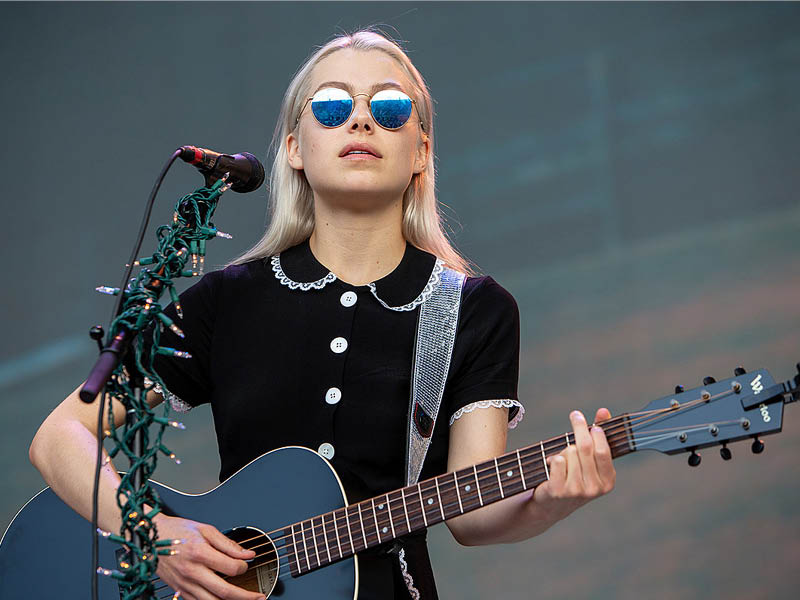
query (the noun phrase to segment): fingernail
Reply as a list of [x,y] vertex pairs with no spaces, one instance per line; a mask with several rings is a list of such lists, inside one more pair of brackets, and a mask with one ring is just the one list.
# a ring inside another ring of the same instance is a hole
[[571,417],[574,419],[579,420],[584,420],[583,416],[581,412],[577,410],[576,410],[571,413]]

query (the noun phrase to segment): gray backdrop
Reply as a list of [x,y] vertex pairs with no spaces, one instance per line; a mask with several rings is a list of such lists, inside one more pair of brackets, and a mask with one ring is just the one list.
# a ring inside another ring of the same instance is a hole
[[[230,152],[249,150],[263,158],[285,86],[310,50],[340,30],[381,22],[396,28],[437,99],[439,188],[459,248],[514,294],[520,305],[523,329],[520,392],[528,413],[509,441],[514,448],[566,431],[571,408],[635,410],[681,383],[694,388],[705,374],[727,378],[735,365],[770,368],[775,378],[789,378],[800,355],[800,285],[797,141],[800,130],[800,8],[795,4],[721,4],[333,3],[2,4],[3,142],[2,306],[0,460],[0,532],[43,481],[27,461],[27,446],[43,417],[84,378],[95,357],[86,329],[108,319],[112,301],[91,291],[97,284],[117,285],[138,225],[144,200],[163,161],[180,144],[196,144]],[[431,531],[431,549],[442,598],[785,598],[797,593],[800,552],[800,409],[789,406],[784,434],[770,438],[761,457],[739,443],[729,464],[709,449],[699,469],[687,468],[685,458],[641,453],[618,462],[618,488],[537,538],[516,545],[460,548],[442,525]],[[181,468],[162,463],[158,479],[190,492],[213,486],[218,467],[209,410],[198,409],[188,418],[189,431],[169,433],[169,443],[185,459]],[[210,245],[210,263],[220,265],[252,243],[264,228],[265,191],[245,196],[226,194],[215,222],[236,239]],[[188,167],[176,165],[163,189],[153,222],[165,222],[175,198],[197,187],[201,179]]]

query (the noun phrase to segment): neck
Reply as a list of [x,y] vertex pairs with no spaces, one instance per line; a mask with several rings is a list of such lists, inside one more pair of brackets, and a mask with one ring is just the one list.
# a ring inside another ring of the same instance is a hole
[[402,199],[392,204],[374,211],[349,210],[338,207],[334,210],[323,202],[315,201],[315,226],[309,241],[311,250],[317,260],[341,280],[354,285],[363,285],[377,280],[393,271],[401,261],[405,250],[406,242],[402,234]]
[[[279,539],[278,554],[287,559],[292,575],[301,575],[365,550],[525,491],[531,491],[549,478],[547,459],[575,442],[573,433],[567,433],[464,469],[449,473],[297,523],[272,533]],[[612,455],[615,459],[635,450],[631,442],[628,415],[623,414],[602,425],[611,444]]]

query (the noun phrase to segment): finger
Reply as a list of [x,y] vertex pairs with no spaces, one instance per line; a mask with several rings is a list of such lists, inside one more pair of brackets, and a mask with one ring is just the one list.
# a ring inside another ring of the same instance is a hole
[[265,596],[260,593],[247,591],[226,581],[217,575],[207,570],[198,583],[206,590],[210,593],[209,597],[214,599],[221,598],[228,600],[265,600]]
[[255,555],[254,551],[245,549],[235,542],[223,534],[216,528],[210,525],[203,525],[198,528],[206,540],[216,549],[234,558],[249,559]]
[[611,450],[604,431],[601,427],[594,425],[591,430],[591,434],[594,440],[595,456],[595,461],[597,472],[599,476],[603,493],[607,493],[613,489],[616,475],[612,460]]
[[596,415],[594,421],[595,424],[598,424],[608,420],[611,418],[611,412],[606,408],[601,408],[596,411]]
[[242,560],[233,558],[223,553],[211,546],[204,546],[199,549],[198,558],[200,563],[217,572],[230,576],[239,575],[247,571],[248,567],[247,563]]
[[580,477],[582,484],[582,492],[590,496],[597,495],[600,491],[601,487],[601,483],[596,464],[594,454],[594,440],[588,429],[588,426],[585,418],[581,412],[576,410],[570,414],[570,418],[573,428],[575,439],[574,445],[577,449],[577,457],[580,464]]
[[561,454],[559,454],[548,459],[549,469],[549,482],[552,492],[549,496],[560,495],[566,487],[567,473],[567,459]]
[[560,454],[564,457],[566,465],[566,479],[564,487],[565,496],[576,498],[583,496],[584,484],[581,469],[581,465],[577,448],[574,443],[567,447]]

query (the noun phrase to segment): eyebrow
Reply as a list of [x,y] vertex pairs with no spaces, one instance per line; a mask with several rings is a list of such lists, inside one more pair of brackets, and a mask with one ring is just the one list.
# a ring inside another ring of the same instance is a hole
[[[371,94],[383,89],[393,88],[404,92],[402,85],[394,81],[385,81],[373,85],[370,89]],[[326,87],[338,87],[346,90],[352,94],[353,92],[353,88],[349,83],[338,81],[327,81],[322,83],[316,88],[315,92]]]

